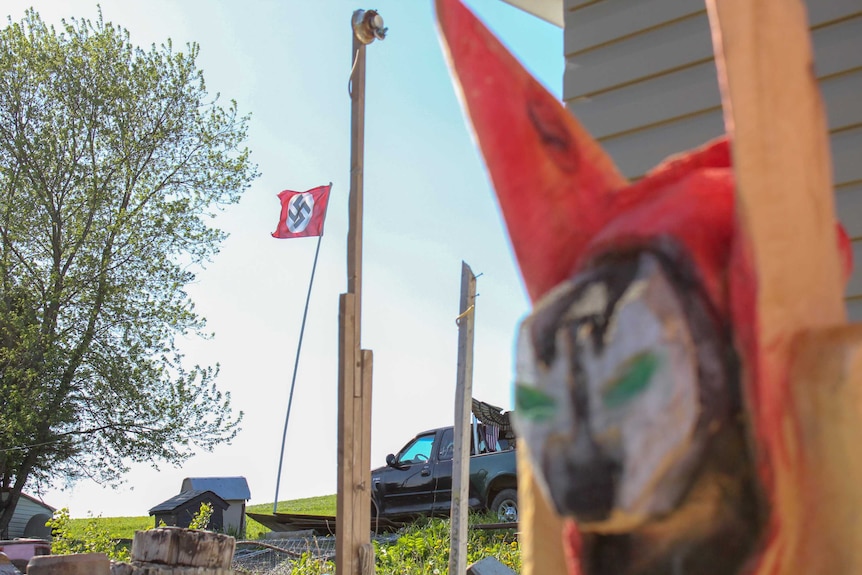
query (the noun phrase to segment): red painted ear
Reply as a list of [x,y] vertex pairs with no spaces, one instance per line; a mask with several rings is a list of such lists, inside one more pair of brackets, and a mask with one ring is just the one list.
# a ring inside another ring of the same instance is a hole
[[534,301],[569,276],[589,240],[607,219],[611,192],[628,185],[609,157],[559,101],[534,79],[471,12],[458,0],[436,0],[437,14],[443,37],[467,113],[470,117],[490,174],[529,295]]
[[842,265],[843,277],[845,285],[849,281],[853,271],[853,251],[851,241],[844,227],[839,222],[837,225],[837,236],[839,253]]

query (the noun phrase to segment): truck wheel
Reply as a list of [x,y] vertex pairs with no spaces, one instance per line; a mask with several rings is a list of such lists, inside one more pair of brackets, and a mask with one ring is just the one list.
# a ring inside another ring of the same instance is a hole
[[496,516],[500,522],[518,522],[518,510],[517,489],[503,489],[493,499],[490,509]]

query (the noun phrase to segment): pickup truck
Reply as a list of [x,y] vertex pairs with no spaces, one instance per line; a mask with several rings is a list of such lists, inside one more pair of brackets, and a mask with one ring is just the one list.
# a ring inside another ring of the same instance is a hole
[[[376,517],[395,520],[432,515],[449,515],[451,503],[454,439],[452,426],[421,432],[397,453],[386,455],[386,466],[372,470],[372,520]],[[482,434],[478,450],[471,444],[469,493],[468,504],[471,510],[490,510],[502,522],[516,522],[518,517],[515,438],[489,437],[487,442]],[[476,443],[472,439],[480,435],[473,433],[470,444]]]

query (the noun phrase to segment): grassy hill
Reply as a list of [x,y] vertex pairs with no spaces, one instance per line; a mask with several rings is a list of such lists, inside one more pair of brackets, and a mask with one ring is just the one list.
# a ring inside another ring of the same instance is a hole
[[[144,530],[154,527],[154,518],[149,516],[140,516],[136,517],[111,517],[79,518],[71,520],[70,530],[73,536],[83,538],[88,526],[94,521],[109,532],[112,538],[119,539],[132,539],[136,530]],[[319,515],[334,515],[336,508],[336,494],[328,495],[278,502],[277,512]],[[269,529],[248,517],[246,539],[258,539]],[[259,513],[272,513],[272,503],[256,504],[246,507],[247,511]]]

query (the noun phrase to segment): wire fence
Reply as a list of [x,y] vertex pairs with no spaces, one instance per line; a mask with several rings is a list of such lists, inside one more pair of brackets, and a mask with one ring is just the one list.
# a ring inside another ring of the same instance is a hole
[[[304,555],[313,559],[334,561],[336,540],[334,536],[316,536],[311,535],[279,539],[270,539],[255,541],[238,541],[233,562],[233,569],[239,572],[254,575],[289,575]],[[389,534],[374,538],[381,542],[389,542],[397,539],[397,535]]]

